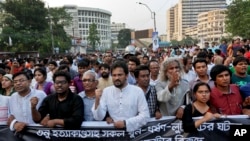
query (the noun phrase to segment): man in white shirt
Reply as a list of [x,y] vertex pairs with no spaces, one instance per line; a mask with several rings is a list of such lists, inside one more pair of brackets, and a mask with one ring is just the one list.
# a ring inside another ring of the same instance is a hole
[[40,100],[39,101],[36,107],[37,110],[40,106],[43,100],[46,96],[45,92],[41,91],[42,90],[31,89],[30,87],[31,79],[29,75],[25,72],[19,72],[13,75],[13,77],[14,89],[15,87],[16,92],[12,94],[9,101],[10,105],[9,109],[10,115],[8,121],[9,121],[8,125],[9,125],[11,131],[14,131],[19,132],[23,130],[27,124],[35,124],[35,122],[33,121],[31,112],[32,108],[30,102],[31,98],[36,97]]
[[102,95],[100,92],[96,94],[95,104],[93,105],[92,110],[95,120],[103,120],[107,111],[113,120],[115,128],[122,129],[126,128],[128,132],[136,130],[146,124],[150,116],[149,114],[149,110],[145,96],[141,88],[133,85],[128,84],[127,80],[128,74],[128,67],[124,61],[118,61],[111,65],[112,80],[114,85],[108,87],[104,89]]

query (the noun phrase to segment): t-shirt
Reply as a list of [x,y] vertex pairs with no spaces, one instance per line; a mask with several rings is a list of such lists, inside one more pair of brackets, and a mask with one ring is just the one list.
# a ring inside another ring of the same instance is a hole
[[231,80],[232,84],[235,84],[240,87],[245,85],[250,82],[250,75],[248,75],[245,77],[239,77],[234,74],[232,74],[232,76]]

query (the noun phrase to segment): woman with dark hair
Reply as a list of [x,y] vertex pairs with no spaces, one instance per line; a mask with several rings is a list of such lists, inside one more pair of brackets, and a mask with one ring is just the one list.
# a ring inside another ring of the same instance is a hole
[[35,85],[35,89],[39,90],[43,90],[47,95],[52,94],[55,92],[54,87],[52,82],[50,82],[46,81],[47,75],[47,73],[45,69],[41,68],[38,68],[34,70],[34,77],[37,83]]
[[[195,98],[195,101],[191,104],[187,105],[184,110],[184,113],[182,119],[183,126],[184,132],[193,132],[197,131],[197,129],[201,124],[210,120],[214,118],[219,118],[220,116],[221,115],[216,113],[214,114],[212,113],[210,108],[207,102],[208,102],[210,98],[210,94],[211,90],[208,84],[203,82],[200,82],[195,85],[193,89],[193,93]],[[193,117],[201,117],[199,116],[203,116],[203,117],[197,120],[193,120]]]

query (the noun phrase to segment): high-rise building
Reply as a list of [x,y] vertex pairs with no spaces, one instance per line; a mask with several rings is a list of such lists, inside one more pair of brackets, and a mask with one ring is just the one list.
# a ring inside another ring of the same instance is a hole
[[[178,4],[175,6],[169,9],[168,11],[170,14],[172,10],[173,12],[173,8],[175,9],[174,11],[174,18],[171,18],[171,15],[167,20],[167,28],[169,23],[170,26],[170,23],[174,21],[175,28],[173,29],[176,30],[172,32],[171,30],[167,29],[171,33],[168,33],[168,36],[173,35],[171,40],[174,39],[181,40],[185,37],[184,32],[185,28],[187,28],[198,25],[197,24],[198,14],[204,12],[216,9],[224,8],[226,5],[226,0],[179,0]],[[178,10],[176,10],[177,7]]]
[[74,39],[80,39],[84,42],[87,42],[87,38],[89,35],[89,28],[92,23],[95,23],[97,26],[97,30],[99,34],[100,40],[100,44],[98,44],[96,49],[109,49],[111,46],[111,21],[110,19],[112,14],[108,11],[102,9],[96,8],[82,7],[78,7],[74,5],[65,5],[64,7],[68,13],[72,16],[72,24],[64,28],[67,34],[71,35]]
[[126,28],[126,24],[124,23],[118,23],[112,22],[111,27],[111,37],[113,41],[113,43],[118,43],[118,37],[119,31]]

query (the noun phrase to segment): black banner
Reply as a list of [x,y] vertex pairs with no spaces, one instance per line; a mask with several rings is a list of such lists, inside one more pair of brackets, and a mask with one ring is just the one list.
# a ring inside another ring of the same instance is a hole
[[[249,136],[250,133],[248,133],[250,125],[250,118],[243,118],[235,117],[233,118],[223,118],[202,124],[198,129],[198,132],[190,133],[184,133],[182,127],[182,121],[171,118],[165,118],[161,120],[152,120],[145,126],[140,129],[133,132],[127,132],[124,130],[119,130],[112,127],[114,126],[103,126],[103,122],[91,122],[85,126],[86,122],[82,126],[81,130],[64,130],[61,128],[47,128],[40,126],[28,126],[23,132],[19,133],[13,132],[5,125],[0,125],[0,141],[73,141],[88,140],[109,141],[113,141],[115,140],[120,141],[124,140],[129,141],[217,141],[244,140],[244,137]],[[100,126],[97,125],[100,123]]]

